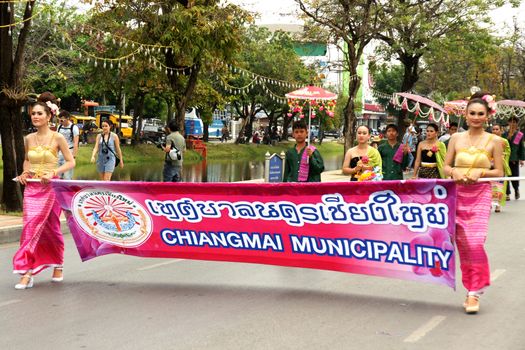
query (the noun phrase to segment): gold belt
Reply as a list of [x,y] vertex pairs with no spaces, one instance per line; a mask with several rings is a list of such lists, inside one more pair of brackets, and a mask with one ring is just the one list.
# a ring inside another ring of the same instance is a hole
[[422,167],[429,168],[433,168],[437,167],[437,163],[430,163],[422,162],[421,165]]

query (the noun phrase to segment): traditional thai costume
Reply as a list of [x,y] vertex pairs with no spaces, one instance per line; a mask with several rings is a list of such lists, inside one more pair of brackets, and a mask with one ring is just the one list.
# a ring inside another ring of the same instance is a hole
[[393,146],[387,142],[383,142],[385,143],[380,144],[377,151],[381,154],[382,162],[383,180],[403,180],[403,169],[408,166],[408,154],[403,154],[403,146],[401,143],[397,143]]
[[[20,240],[20,247],[13,258],[14,273],[23,274],[30,272],[34,276],[47,267],[59,267],[63,265],[64,242],[60,227],[60,218],[61,208],[57,200],[51,184],[43,184],[39,182],[28,182],[24,190],[23,213],[23,229]],[[30,171],[32,179],[38,179],[47,173],[57,169],[58,165],[58,156],[57,151],[50,147],[56,134],[53,134],[49,145],[41,145],[29,148],[27,156],[31,166]]]
[[[378,150],[373,147],[369,146],[367,152],[367,161],[363,163],[364,157],[359,156],[357,157],[353,157],[350,161],[349,167],[354,168],[357,166],[359,161],[360,161],[366,166],[372,167],[375,174],[376,172],[378,176],[382,175],[382,159],[380,154]],[[351,181],[358,181],[362,174],[362,172],[354,174],[351,178]]]
[[[324,170],[324,161],[319,151],[312,146],[304,146],[298,153],[296,149],[296,144],[294,147],[287,150],[285,158],[285,165],[283,178],[283,182],[321,182],[321,174]],[[312,147],[313,151],[311,158],[308,156],[307,147]]]
[[[484,246],[488,230],[488,221],[491,209],[491,201],[492,195],[490,183],[485,182],[468,185],[457,184],[456,234],[456,243],[459,251],[463,285],[468,291],[469,295],[479,296],[490,283],[490,273],[488,259]],[[469,173],[474,169],[490,170],[491,166],[491,158],[486,150],[472,147],[460,150],[455,155],[455,169],[465,174]],[[489,142],[493,139],[491,135]]]
[[417,177],[420,178],[435,178],[433,179],[445,178],[443,169],[446,152],[446,145],[442,142],[438,141],[437,145],[435,149],[421,149],[421,163],[418,172]]
[[[500,206],[505,204],[506,200],[506,196],[505,196],[507,185],[508,187],[508,181],[499,181],[495,182],[491,182],[492,188],[492,202],[496,207],[499,212]],[[512,172],[509,165],[509,162],[511,150],[508,140],[504,138],[500,138],[503,146],[503,162],[504,172],[505,176],[511,176]]]

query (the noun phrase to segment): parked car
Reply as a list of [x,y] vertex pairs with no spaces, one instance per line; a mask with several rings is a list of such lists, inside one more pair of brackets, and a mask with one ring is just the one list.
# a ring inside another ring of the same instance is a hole
[[152,118],[150,119],[144,119],[143,126],[141,132],[141,139],[146,140],[157,142],[164,136],[164,123],[159,119]]
[[341,130],[337,129],[332,129],[324,131],[324,136],[327,137],[340,138],[342,133],[341,134]]

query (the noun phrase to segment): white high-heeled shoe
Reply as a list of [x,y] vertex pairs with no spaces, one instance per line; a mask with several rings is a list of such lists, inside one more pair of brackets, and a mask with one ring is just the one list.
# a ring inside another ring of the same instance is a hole
[[53,276],[51,280],[53,281],[51,282],[62,282],[64,278],[63,275],[63,267],[55,267],[53,273],[54,275],[56,270],[61,271],[61,276],[59,277],[55,277]]
[[27,278],[28,280],[26,284],[22,283],[19,283],[15,285],[15,289],[20,290],[28,289],[33,287],[34,281],[33,276],[29,275],[24,275],[23,277],[22,275],[21,282],[22,280],[22,279]]

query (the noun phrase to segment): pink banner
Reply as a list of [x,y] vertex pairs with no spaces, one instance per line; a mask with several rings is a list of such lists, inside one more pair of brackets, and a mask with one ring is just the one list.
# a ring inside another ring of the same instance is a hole
[[413,181],[257,184],[235,183],[172,183],[52,181],[82,260],[112,253],[149,257],[194,259],[255,263],[331,270],[412,280],[455,286],[455,265],[454,250],[456,189],[454,182],[441,180]]

